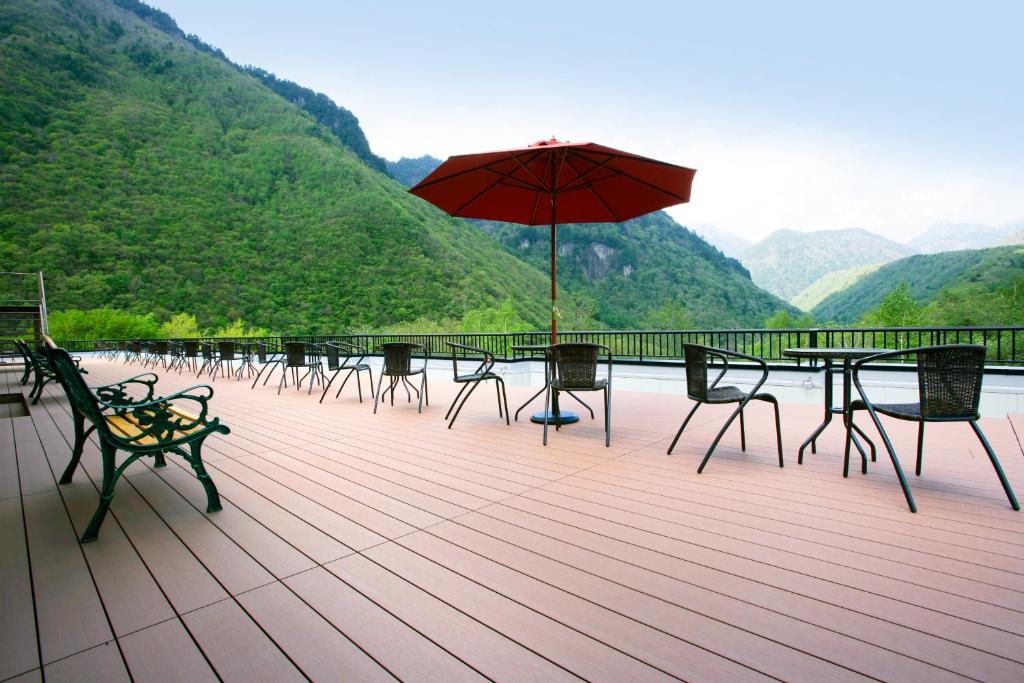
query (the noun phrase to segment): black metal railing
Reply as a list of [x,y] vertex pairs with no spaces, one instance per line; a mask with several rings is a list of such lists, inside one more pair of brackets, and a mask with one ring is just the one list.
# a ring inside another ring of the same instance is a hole
[[[611,348],[614,356],[620,361],[645,364],[682,360],[684,343],[692,343],[728,349],[757,356],[773,363],[799,363],[783,355],[784,349],[802,347],[844,347],[898,349],[954,343],[982,343],[988,348],[987,363],[991,366],[1024,367],[1024,326],[992,326],[984,327],[842,328],[788,329],[620,330],[574,331],[559,333],[561,342],[587,342],[603,344]],[[394,341],[412,342],[424,345],[432,357],[449,356],[448,341],[485,349],[500,361],[511,362],[541,357],[539,352],[517,351],[512,347],[548,344],[549,332],[536,332],[416,334],[360,333],[324,335],[244,338],[229,338],[238,342],[262,341],[277,346],[289,341],[320,343],[342,341],[365,347],[372,353],[383,343]],[[70,351],[85,352],[93,350],[103,343],[116,343],[124,340],[59,340],[60,344]],[[200,341],[216,341],[212,337]]]

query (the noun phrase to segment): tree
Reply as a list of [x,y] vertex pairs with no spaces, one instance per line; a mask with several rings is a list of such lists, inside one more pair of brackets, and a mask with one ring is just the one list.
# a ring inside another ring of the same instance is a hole
[[805,329],[815,326],[815,319],[809,314],[803,313],[795,319],[788,310],[783,309],[778,311],[764,321],[764,327],[771,329]]
[[198,326],[196,316],[183,312],[174,315],[166,322],[161,325],[160,332],[161,335],[168,338],[182,339],[202,337],[202,334]]
[[866,322],[875,323],[883,327],[910,327],[920,325],[923,317],[922,308],[910,292],[909,283],[903,281],[884,297],[877,311],[866,317]]
[[694,323],[684,305],[680,303],[673,298],[656,308],[649,311],[644,321],[644,326],[651,330],[680,330],[693,328]]

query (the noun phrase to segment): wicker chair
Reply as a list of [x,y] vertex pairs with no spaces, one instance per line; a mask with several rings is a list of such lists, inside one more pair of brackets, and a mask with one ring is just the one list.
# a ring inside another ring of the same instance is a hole
[[[390,342],[380,345],[379,350],[384,354],[384,363],[374,404],[375,414],[381,396],[390,390],[391,394],[391,404],[394,405],[394,395],[395,389],[400,382],[406,387],[407,399],[411,402],[410,386],[416,392],[418,399],[418,412],[422,412],[424,402],[429,405],[426,368],[429,357],[428,349],[424,345],[405,342]],[[424,358],[422,366],[417,368],[412,368],[412,356],[415,351],[420,351]],[[409,378],[421,374],[420,390],[410,383]],[[384,388],[384,377],[390,377],[388,386]]]
[[213,370],[217,363],[218,359],[218,351],[217,346],[209,342],[199,342],[200,352],[203,360],[196,377],[202,376],[203,372],[209,371],[212,375]]
[[[851,402],[850,411],[867,410],[885,444],[910,510],[916,512],[916,505],[892,444],[878,417],[878,413],[897,419],[918,422],[916,474],[920,475],[922,470],[924,427],[926,422],[968,422],[979,439],[993,466],[1012,508],[1019,511],[1020,506],[995,454],[977,423],[986,352],[984,345],[952,344],[886,352],[861,359],[853,365],[852,379],[862,399]],[[868,397],[860,380],[859,374],[864,364],[914,355],[917,362],[919,399],[918,403],[874,404]],[[845,451],[844,475],[848,467],[853,417],[848,421]]]
[[[282,366],[283,371],[281,380],[279,384],[278,395],[280,393],[282,386],[287,387],[287,378],[288,370],[292,371],[293,379],[297,390],[301,388],[302,383],[309,376],[309,382],[307,394],[311,393],[313,384],[318,381],[323,382],[324,375],[321,363],[322,348],[319,344],[300,342],[288,342],[284,344],[285,349]],[[299,374],[302,369],[307,370],[303,375]]]
[[228,373],[225,368],[233,374],[235,374],[234,362],[241,359],[236,355],[236,342],[232,341],[219,341],[217,344],[217,350],[216,357],[213,363],[211,375],[211,381],[215,381],[218,371],[221,375],[226,377]]
[[[558,396],[559,392],[572,393],[583,391],[599,391],[603,392],[606,442],[606,447],[610,447],[610,398],[612,371],[612,354],[610,348],[603,345],[587,343],[562,343],[549,346],[546,351],[549,370],[549,377],[545,397],[543,444],[547,445],[549,417],[553,410],[556,432],[560,429],[560,414]],[[607,358],[607,377],[603,379],[596,379],[599,357],[603,353]]]
[[[778,399],[771,394],[759,391],[769,376],[767,365],[763,359],[729,350],[690,344],[684,344],[684,352],[688,397],[695,402],[676,434],[666,453],[671,454],[691,418],[702,404],[739,404],[726,421],[707,451],[697,471],[701,473],[721,439],[738,415],[740,422],[741,450],[746,451],[744,409],[751,400],[770,402],[774,408],[779,466],[784,467]],[[751,391],[746,393],[734,386],[717,386],[729,369],[729,358],[737,358],[757,364],[761,368],[762,375]],[[712,382],[708,382],[709,357],[719,358],[723,363],[722,369]]]
[[[447,419],[455,409],[447,428],[451,429],[462,408],[477,386],[482,382],[495,380],[498,404],[499,418],[504,417],[508,426],[510,424],[508,410],[507,398],[504,383],[501,377],[492,372],[495,360],[492,354],[483,349],[455,343],[447,342],[452,351],[453,373],[453,382],[462,385],[443,419]],[[477,354],[484,359],[471,373],[460,375],[458,369],[458,356],[460,352]],[[468,392],[459,404],[459,400],[468,387]],[[504,399],[504,412],[501,404]]]
[[284,357],[281,351],[277,347],[272,347],[264,342],[257,342],[255,346],[255,357],[256,361],[260,366],[251,388],[254,389],[258,381],[265,371],[269,370],[263,382],[264,387],[272,375],[275,369],[284,367]]
[[325,386],[319,402],[322,403],[330,387],[340,372],[345,370],[346,374],[334,398],[338,398],[345,385],[354,372],[357,380],[359,403],[363,401],[360,375],[363,371],[368,373],[370,385],[371,397],[375,396],[372,368],[363,361],[368,352],[364,348],[344,342],[325,343],[324,349],[327,360],[328,371],[333,371],[332,376]]

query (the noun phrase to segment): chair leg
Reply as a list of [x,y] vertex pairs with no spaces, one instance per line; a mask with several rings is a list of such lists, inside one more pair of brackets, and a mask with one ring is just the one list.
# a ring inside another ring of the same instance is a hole
[[868,412],[874,424],[881,437],[889,455],[898,479],[900,485],[910,510],[916,513],[917,509],[916,505],[893,446],[877,415],[869,403],[868,405]]
[[379,400],[381,395],[383,392],[382,386],[383,378],[382,376],[381,383],[377,385],[379,390],[374,397],[373,413],[376,414]]
[[981,442],[996,472],[1002,486],[1011,506],[1014,510],[1019,511],[1020,507],[1012,489],[995,454],[980,428],[975,421],[970,421],[971,426]]
[[[367,368],[369,377],[371,396],[375,396],[376,395],[374,387],[372,368]],[[379,381],[378,383],[378,390],[379,388]]]
[[73,475],[80,461],[84,446],[84,444],[91,432],[95,430],[95,426],[90,426],[87,431],[84,424],[85,420],[83,415],[73,407],[72,408],[74,422],[75,440],[72,452],[71,458],[62,475],[59,481],[60,484],[67,484],[71,483]]
[[742,408],[739,413],[740,426],[741,440],[741,451],[746,452],[745,428],[745,424],[744,413]]
[[330,387],[340,371],[340,368],[334,372],[331,378],[327,383],[321,396],[319,403],[322,403]]
[[667,451],[667,454],[671,455],[678,441],[690,420],[702,403],[696,402],[684,420],[681,426],[677,432]]
[[917,454],[915,474],[920,477],[922,471],[923,449],[924,429],[925,425],[924,421],[919,422],[917,446]]
[[218,491],[212,479],[206,471],[201,458],[201,449],[202,443],[205,438],[189,443],[190,455],[189,462],[206,492],[208,501],[207,512],[210,513],[218,511],[222,509]]
[[610,396],[607,388],[602,390],[604,399],[605,419],[606,447],[610,447],[610,435],[611,431],[610,422]]
[[744,407],[749,400],[749,398],[745,401],[740,403],[739,407],[734,411],[727,420],[709,448],[697,471],[699,475],[702,472],[719,442],[738,415],[741,416]]
[[287,373],[287,369],[282,367],[282,376],[279,382],[278,395],[280,395],[281,390],[283,386],[286,387],[287,385],[286,381]]
[[361,379],[359,371],[356,371],[355,375],[357,380],[357,389],[359,402],[362,404],[363,400],[361,388]]
[[[337,392],[335,398],[338,398],[348,380],[350,379],[354,370],[350,368],[349,370],[342,382],[342,383]],[[341,368],[335,372],[337,373],[340,372]],[[358,378],[358,372],[357,374],[357,380]]]
[[503,417],[503,411],[501,393],[500,378],[495,383],[497,403],[498,403],[499,419]]
[[422,413],[422,409],[424,402],[426,399],[426,373],[424,372],[421,379],[421,389],[419,398],[418,413]]
[[510,426],[509,411],[507,400],[507,395],[505,387],[503,380],[502,381],[499,377],[498,381],[501,387],[501,391],[502,397],[504,404],[505,413],[504,417],[505,417],[507,426]]
[[784,468],[782,440],[781,439],[781,432],[780,409],[777,401],[773,401],[772,403],[774,410],[776,431],[777,435],[777,443],[779,459],[779,466]]
[[423,374],[422,385],[423,397],[425,405],[429,406],[429,389],[427,373],[426,369],[424,369]]
[[447,421],[463,393],[469,386],[469,383],[464,383],[460,388],[446,413],[444,417]]
[[462,388],[469,386],[469,390],[465,395],[455,412],[448,425],[448,429],[451,429],[457,417],[473,392],[481,382],[477,381],[466,385]]

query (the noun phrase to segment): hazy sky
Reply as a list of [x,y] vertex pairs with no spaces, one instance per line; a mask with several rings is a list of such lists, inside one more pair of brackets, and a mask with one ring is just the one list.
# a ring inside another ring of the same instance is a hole
[[392,159],[428,153],[438,157],[521,145],[554,135],[563,140],[593,141],[698,169],[690,204],[670,210],[680,222],[709,223],[755,240],[778,228],[808,229],[863,227],[902,241],[939,221],[1000,224],[1024,220],[1024,58],[1019,48],[1024,2],[743,3],[715,2],[445,2],[333,2],[304,0],[148,0],[237,62],[253,64],[326,94],[357,115],[375,153]]

